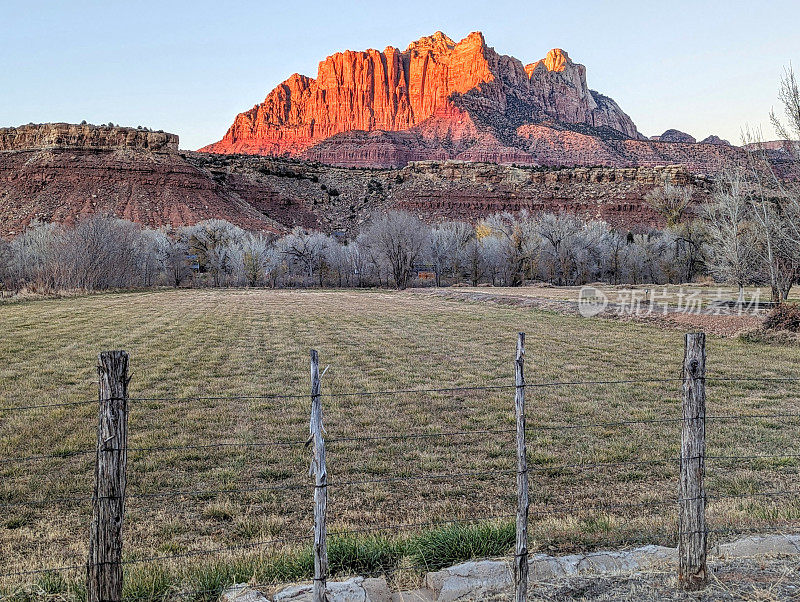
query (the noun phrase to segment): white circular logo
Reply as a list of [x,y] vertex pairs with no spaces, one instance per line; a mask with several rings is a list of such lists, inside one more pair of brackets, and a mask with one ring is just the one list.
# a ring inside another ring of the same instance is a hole
[[603,312],[606,308],[608,304],[608,297],[603,291],[593,287],[582,287],[580,290],[578,304],[578,310],[581,316],[586,317],[593,317]]

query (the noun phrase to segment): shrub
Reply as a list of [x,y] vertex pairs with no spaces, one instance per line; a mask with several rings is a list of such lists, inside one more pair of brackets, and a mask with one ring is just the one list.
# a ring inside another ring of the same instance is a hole
[[790,332],[786,330],[769,330],[760,325],[760,327],[744,330],[738,334],[739,340],[748,343],[783,346],[792,346],[800,343],[800,334]]
[[793,304],[783,303],[778,306],[767,315],[764,321],[764,328],[772,330],[784,330],[792,332],[800,332],[800,306]]

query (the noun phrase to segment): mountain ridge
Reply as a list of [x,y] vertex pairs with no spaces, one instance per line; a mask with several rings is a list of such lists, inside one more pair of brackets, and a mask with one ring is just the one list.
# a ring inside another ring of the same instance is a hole
[[[268,93],[264,101],[239,114],[221,141],[200,148],[200,152],[256,154],[315,158],[314,148],[332,137],[348,132],[397,132],[430,127],[430,118],[459,141],[523,147],[515,132],[521,126],[551,122],[568,127],[573,125],[615,132],[618,137],[644,139],[629,116],[610,98],[589,89],[584,66],[573,62],[564,50],[553,49],[542,59],[524,65],[518,58],[500,54],[487,44],[481,32],[473,32],[457,43],[440,31],[411,43],[404,52],[390,45],[383,52],[374,49],[337,52],[320,62],[316,79],[295,73]],[[447,136],[427,135],[428,142],[439,143],[435,159],[459,158],[446,150]],[[416,154],[413,149],[406,153],[413,159],[430,159],[428,153]],[[526,164],[538,164],[523,153],[519,155]]]

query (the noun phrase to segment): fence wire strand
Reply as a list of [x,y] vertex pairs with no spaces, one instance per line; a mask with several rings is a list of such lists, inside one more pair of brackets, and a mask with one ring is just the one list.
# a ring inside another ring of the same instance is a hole
[[[301,535],[165,555],[125,559],[123,565],[160,562],[227,553],[313,539],[313,535]],[[561,506],[531,504],[530,515],[538,516],[576,512],[607,512],[670,506],[698,498],[686,498],[675,500],[655,500],[626,504],[573,505]],[[519,386],[510,385],[484,385],[326,393],[320,397],[333,398],[513,390]],[[516,470],[492,470],[455,473],[423,474],[394,477],[330,482],[327,487],[334,487],[412,481],[494,477],[515,474]],[[138,499],[208,496],[265,491],[312,489],[312,483],[205,490],[183,490],[149,493],[130,493],[125,498]],[[369,441],[461,437],[515,433],[515,428],[346,437],[330,437],[325,443],[365,442]],[[306,441],[299,439],[249,442],[223,442],[202,444],[128,447],[128,453],[226,448],[240,448],[305,446]],[[338,537],[373,532],[410,530],[439,525],[510,519],[517,514],[500,514],[491,516],[389,525],[330,531],[329,536]],[[602,428],[636,425],[681,423],[698,419],[696,417],[676,417],[579,423],[547,424],[529,426],[526,432],[533,433],[540,430],[566,430]],[[586,463],[587,462],[529,466],[529,470],[535,472],[597,469],[627,466],[649,466],[697,458],[659,458],[655,459]],[[128,402],[164,402],[308,399],[310,394],[263,394],[234,396],[193,396],[129,397]],[[578,386],[637,384],[661,384],[683,382],[683,377],[669,378],[530,382],[520,387],[532,389]],[[800,525],[759,526],[753,530],[739,528],[709,529],[702,531],[677,531],[678,536],[702,533],[720,535],[770,531],[785,532],[800,529]],[[800,418],[800,413],[790,412],[706,415],[706,421]],[[67,458],[97,453],[93,448],[60,453],[0,458],[0,464]],[[800,496],[800,491],[787,489],[736,494],[714,494],[704,497],[707,501],[761,497]],[[98,404],[98,399],[65,402],[19,405],[0,407],[0,413]],[[729,455],[705,455],[707,461],[733,461],[765,459],[800,458],[800,453],[781,454]],[[744,377],[704,376],[704,382],[799,382],[800,377]],[[19,577],[47,573],[86,569],[84,564],[1,573],[0,578]],[[93,502],[93,497],[58,497],[22,502],[2,502],[0,507],[43,505],[64,501]],[[206,592],[217,593],[218,588]]]
[[[517,385],[497,385],[487,384],[446,387],[395,389],[368,391],[321,393],[320,396],[324,398],[405,394],[514,389]],[[218,396],[199,395],[179,396],[130,396],[127,401],[156,402],[217,401],[287,399],[308,399],[310,394],[286,394],[269,393],[257,395]],[[602,385],[635,384],[652,384],[682,382],[684,377],[667,377],[663,378],[646,378],[529,382],[522,386],[527,388]],[[750,377],[740,376],[706,376],[699,380],[719,382],[799,382],[800,377],[783,377],[761,376]],[[92,404],[97,403],[97,399],[68,402],[61,402],[45,404],[15,405],[0,407],[0,412],[9,412],[36,409]]]
[[[131,565],[170,561],[202,556],[222,554],[244,550],[270,546],[282,543],[302,541],[313,541],[314,536],[310,534],[277,538],[268,540],[207,549],[195,550],[180,553],[139,558],[123,559],[119,564],[126,565]],[[465,524],[512,518],[517,514],[502,514],[459,519],[449,519],[412,523],[384,525],[360,528],[329,531],[327,536],[334,537],[341,537],[372,532],[409,530],[451,524]],[[59,572],[81,569],[85,569],[85,564],[64,565],[65,566],[0,573],[0,578],[7,578],[46,573]]]

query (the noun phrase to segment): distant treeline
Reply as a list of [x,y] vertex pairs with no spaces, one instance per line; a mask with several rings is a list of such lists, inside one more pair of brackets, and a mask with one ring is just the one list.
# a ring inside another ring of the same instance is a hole
[[616,231],[602,221],[585,221],[569,214],[496,214],[474,226],[463,222],[447,222],[431,226],[408,213],[392,211],[374,216],[358,237],[348,241],[298,228],[283,236],[247,232],[224,220],[210,220],[172,232],[146,229],[128,221],[106,216],[93,216],[70,227],[36,223],[10,242],[0,243],[0,276],[4,290],[17,291],[25,289],[41,292],[170,286],[368,287],[375,286],[406,287],[413,284],[445,285],[464,282],[514,286],[535,280],[570,286],[600,280],[614,283],[673,282],[688,281],[700,273],[703,263],[695,244],[671,230],[634,233]]
[[770,284],[775,300],[785,299],[800,274],[800,196],[796,185],[779,181],[757,166],[732,166],[718,175],[710,201],[701,208],[691,207],[692,190],[665,183],[648,194],[645,201],[661,215],[667,227],[636,232],[616,230],[606,223],[566,214],[498,213],[475,224],[448,222],[431,225],[408,213],[396,211],[374,214],[357,237],[348,240],[298,228],[283,236],[249,232],[223,220],[210,220],[169,232],[143,228],[136,224],[109,216],[91,216],[70,227],[36,222],[13,240],[0,242],[0,283],[5,291],[51,292],[168,286],[371,287],[444,286],[459,283],[516,286],[538,280],[560,285],[577,285],[600,281],[616,284],[688,282],[705,275],[733,285]]
[[578,285],[601,281],[616,284],[688,282],[705,275],[732,284],[770,283],[776,299],[784,298],[800,272],[800,204],[787,186],[776,188],[752,178],[746,166],[722,172],[708,205],[691,212],[691,190],[666,184],[648,194],[646,202],[663,217],[667,227],[637,232],[615,230],[609,224],[568,214],[497,213],[477,223],[449,222],[429,225],[409,213],[396,211],[374,214],[358,236],[348,240],[298,228],[283,236],[248,232],[224,220],[210,220],[172,232],[142,228],[136,224],[109,216],[91,216],[70,227],[36,222],[13,240],[0,243],[0,281],[4,290],[47,293],[70,290],[93,290],[163,286],[378,287],[404,288],[411,285],[449,285],[460,283],[517,286],[536,280],[561,285]]

